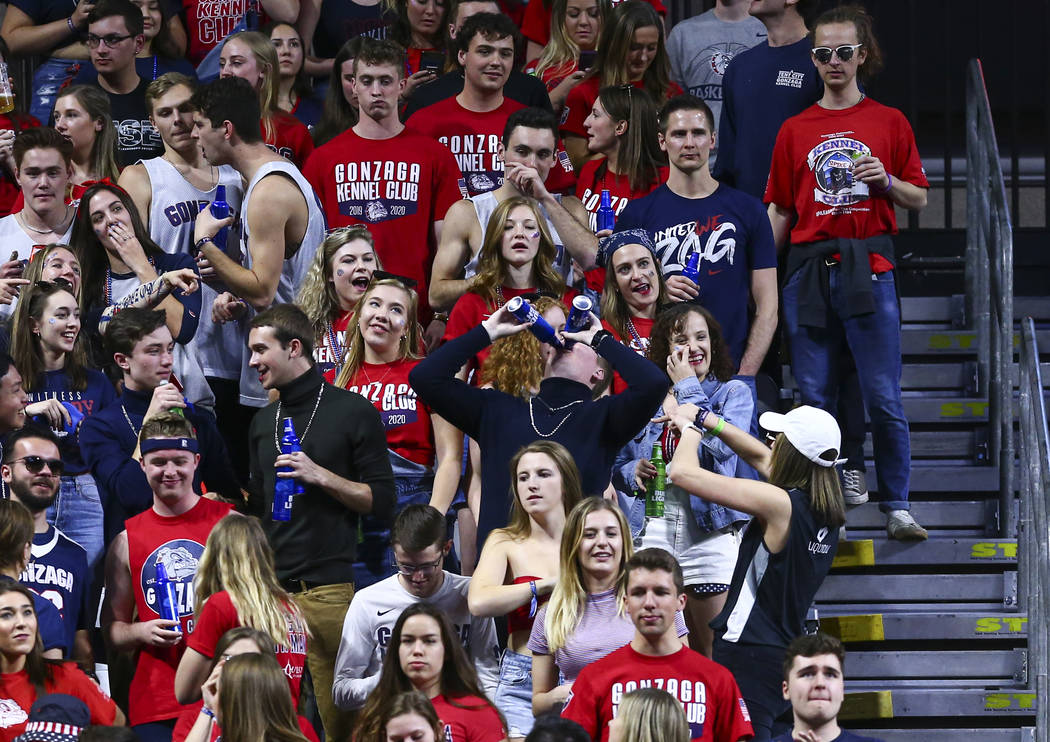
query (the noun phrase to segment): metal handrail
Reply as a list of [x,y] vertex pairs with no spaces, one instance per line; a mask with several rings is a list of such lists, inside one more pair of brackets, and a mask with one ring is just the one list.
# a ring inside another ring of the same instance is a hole
[[972,59],[968,64],[966,125],[967,137],[967,212],[966,293],[967,315],[976,330],[980,377],[980,394],[989,400],[990,451],[998,453],[1000,487],[999,532],[1004,538],[1016,534],[1017,511],[1014,505],[1014,447],[1012,382],[1010,374],[1014,341],[1013,318],[1013,248],[1011,219],[995,132],[980,60]]
[[1050,440],[1034,322],[1030,317],[1023,320],[1019,364],[1020,458],[1021,462],[1019,556],[1019,609],[1027,611],[1028,657],[1028,687],[1036,693],[1036,740],[1050,740],[1050,703],[1045,702],[1048,697],[1048,627],[1050,623],[1050,515]]

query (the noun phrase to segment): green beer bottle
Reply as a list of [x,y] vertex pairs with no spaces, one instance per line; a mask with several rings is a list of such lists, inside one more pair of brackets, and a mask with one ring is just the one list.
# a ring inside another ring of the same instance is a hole
[[664,514],[666,475],[665,463],[663,458],[662,445],[658,439],[653,445],[650,461],[657,470],[656,476],[648,482],[646,490],[645,513],[646,517],[662,518]]

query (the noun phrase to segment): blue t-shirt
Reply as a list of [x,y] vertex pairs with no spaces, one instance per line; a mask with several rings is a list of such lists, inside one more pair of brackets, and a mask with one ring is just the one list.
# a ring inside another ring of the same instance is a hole
[[[64,369],[43,372],[38,378],[34,390],[27,393],[30,403],[54,398],[61,402],[67,402],[75,406],[86,418],[102,409],[116,399],[117,395],[112,384],[105,375],[95,369],[87,369],[87,387],[83,390],[75,390],[71,388],[69,379]],[[60,450],[66,469],[66,476],[87,472],[88,467],[80,453],[78,434],[64,436],[60,440]]]
[[[840,730],[840,735],[830,742],[882,742],[881,740],[858,735],[852,733],[847,730]],[[771,742],[794,742],[791,733],[786,733],[775,738]]]
[[33,538],[31,559],[21,576],[20,581],[51,602],[58,611],[61,617],[68,646],[73,648],[75,632],[79,629],[89,629],[92,625],[93,613],[89,604],[92,574],[89,570],[85,549],[52,526],[45,533],[35,533]]
[[[67,642],[65,630],[61,616],[53,604],[47,599],[43,597],[30,586],[26,585],[32,592],[38,627],[38,631],[46,651],[56,648],[62,649],[65,657],[69,656],[73,645]],[[5,580],[9,582],[18,582],[7,576],[0,575],[0,580]]]
[[714,177],[760,199],[764,194],[776,137],[784,120],[801,112],[822,97],[823,85],[811,58],[811,43],[808,37],[790,45],[774,47],[764,42],[736,55],[728,66],[722,81],[722,108],[718,128],[718,156],[712,171]]
[[707,198],[691,199],[677,195],[665,183],[646,196],[629,202],[617,219],[616,231],[638,228],[648,231],[653,237],[664,277],[680,274],[694,250],[700,252],[699,302],[712,313],[719,323],[735,364],[739,363],[746,345],[749,329],[748,308],[752,270],[777,267],[776,251],[766,209],[758,199],[722,184]]

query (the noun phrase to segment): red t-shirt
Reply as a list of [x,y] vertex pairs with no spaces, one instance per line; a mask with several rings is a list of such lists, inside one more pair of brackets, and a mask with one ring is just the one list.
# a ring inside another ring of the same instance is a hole
[[[538,76],[545,85],[548,91],[551,91],[567,77],[577,71],[579,64],[575,61],[567,61],[557,66],[545,68]],[[527,74],[536,76],[536,70],[540,60],[537,58],[529,62],[525,67],[523,71]]]
[[[218,591],[207,600],[201,610],[199,619],[192,633],[186,638],[186,646],[193,649],[209,659],[213,658],[216,645],[226,631],[243,625],[227,591]],[[276,657],[287,679],[293,703],[297,704],[306,656],[307,638],[304,625],[296,625],[289,619],[287,641],[281,646],[275,646]]]
[[650,656],[639,653],[628,644],[584,668],[575,681],[562,715],[582,725],[593,740],[607,741],[609,737],[608,722],[615,717],[623,694],[645,686],[664,689],[681,702],[690,728],[690,738],[696,742],[731,742],[754,735],[746,705],[731,673],[725,668],[687,647],[667,656]]
[[[799,219],[791,231],[791,244],[796,245],[836,238],[864,239],[879,235],[894,234],[898,231],[892,200],[869,189],[870,193],[857,193],[851,176],[852,158],[855,154],[871,154],[880,159],[889,175],[917,186],[928,187],[911,127],[900,111],[866,98],[858,104],[843,110],[827,110],[815,104],[783,123],[776,140],[764,201],[796,212]],[[873,272],[883,272],[893,267],[884,258],[871,254]]]
[[[642,356],[646,356],[650,345],[650,338],[655,319],[632,317],[631,321],[637,334],[635,338],[630,332],[630,325],[628,329],[628,336],[624,338],[605,320],[601,320],[603,328],[612,333],[615,338]],[[627,384],[618,373],[614,372],[613,393],[617,394],[627,389]]]
[[[111,726],[116,718],[116,704],[86,675],[72,661],[53,666],[53,681],[44,684],[47,693],[61,693],[76,697],[88,706],[92,725]],[[9,742],[24,732],[30,708],[37,697],[37,691],[29,681],[28,672],[24,671],[0,674],[0,742]]]
[[[549,41],[551,21],[551,4],[538,0],[533,0],[526,5],[521,25],[521,33],[525,38],[545,47]],[[647,0],[661,16],[666,16],[667,12],[665,6],[658,0]],[[614,7],[624,0],[613,0],[610,5]]]
[[[193,704],[186,706],[177,721],[172,734],[172,742],[184,742],[194,725],[203,705],[203,699]],[[303,716],[297,716],[299,729],[310,742],[319,742],[316,732],[308,721]],[[212,725],[209,742],[217,742],[221,735],[221,728],[217,721]]]
[[300,120],[291,114],[282,110],[275,113],[272,120],[273,137],[267,137],[264,125],[260,121],[260,129],[263,135],[265,142],[273,151],[291,161],[301,170],[309,156],[314,151],[314,145],[308,129]]
[[[575,86],[567,95],[565,108],[562,113],[562,121],[560,128],[563,136],[566,134],[586,137],[587,133],[584,127],[584,122],[590,113],[601,88],[601,81],[598,75],[585,79]],[[668,99],[683,93],[682,88],[672,80],[664,97]],[[635,88],[644,88],[644,79],[631,83]],[[658,109],[665,102],[659,99],[656,103]]]
[[433,466],[435,461],[435,449],[429,408],[418,400],[415,391],[408,382],[409,372],[421,361],[417,359],[404,359],[388,364],[375,364],[363,363],[350,381],[346,388],[367,398],[379,412],[386,432],[388,448],[405,458],[425,466]]
[[338,370],[336,365],[346,350],[346,333],[349,323],[354,315],[354,309],[340,314],[341,315],[329,324],[329,329],[319,338],[314,347],[314,359],[318,366],[318,369],[329,383],[334,383]]
[[367,225],[373,235],[377,253],[386,271],[418,280],[421,318],[428,315],[427,282],[436,248],[431,227],[434,222],[442,220],[452,204],[467,196],[461,173],[451,153],[431,138],[406,129],[394,137],[382,140],[365,139],[350,129],[315,150],[308,160],[303,172],[317,194],[330,228],[359,224]]
[[453,704],[443,695],[438,695],[430,700],[444,728],[443,742],[499,742],[507,737],[507,731],[501,722],[498,714],[491,704],[484,699],[474,696],[461,696],[453,699],[458,706]]
[[[211,50],[225,39],[244,16],[248,0],[226,0],[222,2],[210,2],[203,0],[182,0],[182,7],[185,13],[188,44],[187,56],[194,66],[198,65]],[[262,4],[258,2],[259,28],[265,27],[270,19],[263,9]]]
[[[143,622],[160,618],[158,595],[156,591],[155,566],[158,560],[165,564],[169,580],[175,585],[182,633],[187,636],[193,632],[193,582],[207,537],[214,525],[232,510],[232,505],[201,498],[192,508],[179,516],[167,517],[159,515],[151,508],[127,520],[126,525],[133,590],[139,621]],[[177,718],[182,709],[174,694],[175,673],[187,642],[180,642],[170,647],[143,646],[138,650],[137,663],[129,691],[129,724],[134,725]]]

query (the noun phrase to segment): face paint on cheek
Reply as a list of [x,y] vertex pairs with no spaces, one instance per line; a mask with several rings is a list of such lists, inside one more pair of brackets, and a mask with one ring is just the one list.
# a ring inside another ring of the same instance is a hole
[[49,324],[54,325],[56,320],[53,317],[48,319]]
[[336,275],[337,277],[341,277],[345,275],[345,271],[342,269],[337,269],[336,271]]
[[531,236],[532,239],[537,239],[539,238],[541,233],[537,231],[537,232],[532,233]]

